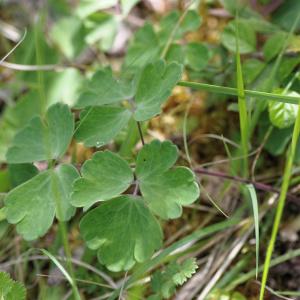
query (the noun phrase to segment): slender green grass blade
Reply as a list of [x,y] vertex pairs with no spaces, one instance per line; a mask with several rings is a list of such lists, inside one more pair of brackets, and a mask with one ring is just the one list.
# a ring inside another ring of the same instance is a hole
[[229,218],[229,217],[222,209],[217,203],[218,202],[214,201],[210,195],[204,187],[200,182],[198,182],[201,189],[205,194],[208,199],[217,210],[223,215],[227,218]]
[[254,186],[251,184],[249,184],[245,186],[248,190],[250,195],[250,198],[252,203],[254,222],[255,230],[256,250],[256,279],[258,276],[259,256],[259,246],[260,242],[259,227],[259,215],[258,206],[257,195]]
[[293,162],[295,155],[299,135],[300,131],[300,108],[298,111],[296,121],[294,126],[291,144],[290,148],[287,154],[287,161],[286,161],[282,184],[277,207],[273,226],[270,241],[267,249],[261,285],[260,295],[259,300],[263,300],[267,282],[270,265],[271,259],[275,244],[278,231],[282,216],[286,198],[290,182],[292,171]]
[[62,273],[65,277],[69,283],[71,285],[72,289],[76,291],[76,293],[74,293],[74,296],[76,300],[81,300],[80,294],[79,293],[75,282],[73,279],[62,265],[51,253],[44,249],[39,249],[43,254],[49,257],[49,258],[57,267]]
[[[213,93],[226,95],[233,96],[238,96],[238,90],[237,88],[227,87],[202,83],[186,81],[180,81],[177,85],[182,86],[189,87],[194,89],[207,91]],[[252,97],[258,100],[265,101],[275,101],[284,103],[297,104],[299,99],[296,97],[264,92],[244,89],[246,90],[244,90],[246,98],[247,97]]]
[[44,249],[40,249],[40,250],[44,255],[48,256],[51,261],[56,265],[65,277],[72,287],[74,284],[74,282],[72,278],[66,270],[58,260],[48,251]]
[[249,133],[248,117],[246,101],[244,87],[244,82],[243,78],[241,60],[239,46],[239,29],[238,14],[235,20],[237,20],[236,25],[237,23],[236,30],[236,67],[237,83],[238,99],[239,117],[240,121],[241,143],[242,152],[244,157],[243,162],[242,172],[244,177],[247,178],[248,176],[248,139]]

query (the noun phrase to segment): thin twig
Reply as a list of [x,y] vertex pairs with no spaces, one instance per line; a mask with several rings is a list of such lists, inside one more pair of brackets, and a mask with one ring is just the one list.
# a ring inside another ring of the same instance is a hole
[[[103,272],[88,264],[79,260],[72,258],[71,261],[74,264],[89,270],[98,275],[102,278],[110,285],[114,288],[118,288],[117,284],[106,274]],[[49,260],[49,258],[45,256],[39,255],[34,255],[36,256],[22,257],[22,256],[15,260],[12,260],[5,263],[0,264],[0,270],[5,270],[9,267],[13,265],[17,264],[21,262],[31,261],[40,260]],[[56,259],[63,261],[66,261],[66,257],[56,256]]]
[[236,241],[232,248],[229,252],[222,265],[214,275],[212,278],[205,287],[201,293],[197,298],[197,300],[204,300],[208,294],[222,275],[230,265],[235,258],[241,250],[248,239],[253,230],[254,226],[251,226],[247,231],[240,239]]
[[73,68],[81,70],[86,70],[87,66],[79,64],[73,63],[60,65],[56,64],[38,65],[29,65],[17,64],[9,62],[1,61],[0,63],[0,67],[4,67],[10,69],[18,71],[26,71],[30,72],[41,71],[49,71],[60,72],[70,68]]
[[14,52],[19,45],[23,42],[27,34],[27,30],[26,27],[24,33],[22,37],[14,47],[0,60],[0,63],[3,63],[9,56],[10,55]]
[[142,144],[145,145],[145,143],[142,130],[141,127],[141,125],[139,121],[136,121],[140,137]]
[[[216,171],[210,171],[204,168],[203,168],[198,167],[193,169],[196,173],[214,177],[217,177],[230,180],[247,184],[253,184],[254,187],[260,190],[273,193],[280,194],[280,190],[274,187],[265,184],[240,177],[236,176],[232,176],[222,172]],[[289,193],[287,196],[288,199],[298,203],[300,202],[299,198]]]

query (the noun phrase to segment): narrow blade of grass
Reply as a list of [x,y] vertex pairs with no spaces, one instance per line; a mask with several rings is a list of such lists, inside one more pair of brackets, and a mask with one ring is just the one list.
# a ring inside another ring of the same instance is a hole
[[48,256],[51,261],[53,262],[62,273],[65,277],[71,286],[74,292],[74,296],[76,300],[81,300],[81,298],[75,282],[73,279],[62,265],[51,253],[44,249],[39,249],[44,255]]
[[270,265],[271,260],[277,235],[279,228],[287,194],[290,182],[292,171],[293,162],[296,150],[299,135],[300,131],[300,108],[298,111],[296,121],[294,126],[291,144],[290,148],[287,154],[288,154],[284,172],[282,185],[275,216],[274,224],[273,225],[271,237],[268,247],[265,260],[263,273],[259,300],[263,300],[267,282]]
[[[186,81],[180,81],[177,85],[182,86],[189,87],[194,89],[207,91],[213,93],[226,95],[233,96],[238,96],[238,90],[237,88],[227,87],[209,84],[203,83],[194,82]],[[297,104],[299,99],[297,97],[277,94],[258,91],[250,90],[245,89],[244,91],[246,97],[252,97],[259,100],[266,101],[275,101],[284,103]]]
[[248,176],[248,130],[249,127],[248,122],[248,117],[246,101],[244,87],[244,82],[243,78],[241,60],[239,46],[239,37],[238,14],[235,20],[237,20],[236,25],[236,68],[237,82],[238,100],[239,116],[240,122],[241,142],[241,146],[242,152],[244,157],[243,162],[242,172],[244,177],[247,178]]
[[247,184],[246,187],[247,188],[249,192],[253,210],[253,214],[255,230],[256,250],[256,279],[258,276],[259,256],[259,246],[260,242],[259,227],[259,219],[258,204],[256,192],[254,186],[251,184]]

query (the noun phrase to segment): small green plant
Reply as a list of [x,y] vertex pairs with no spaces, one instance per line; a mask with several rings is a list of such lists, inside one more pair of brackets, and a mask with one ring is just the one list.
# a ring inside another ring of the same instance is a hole
[[16,281],[12,280],[8,274],[4,272],[0,272],[0,299],[3,300],[17,300],[15,299],[21,300],[25,300],[26,296],[26,291],[24,286],[20,283]]
[[183,263],[179,263],[173,262],[167,265],[164,271],[158,270],[156,271],[151,278],[151,286],[154,294],[149,297],[148,296],[148,300],[153,300],[170,299],[175,292],[177,286],[183,285],[196,271],[198,267],[194,259],[186,259]]
[[[232,291],[238,284],[263,272],[261,299],[263,299],[274,246],[289,186],[294,156],[300,160],[298,137],[300,129],[299,95],[294,87],[300,72],[292,72],[300,62],[299,58],[285,55],[286,48],[293,45],[294,27],[279,30],[279,26],[266,21],[250,8],[240,9],[239,18],[229,21],[221,35],[221,46],[213,45],[194,39],[185,39],[185,34],[197,31],[202,23],[199,13],[190,6],[181,12],[173,11],[160,19],[155,26],[149,22],[142,23],[129,42],[122,62],[117,71],[106,61],[77,64],[77,59],[89,46],[105,52],[111,50],[116,32],[138,0],[106,1],[82,0],[74,11],[68,13],[64,11],[48,32],[47,37],[59,51],[54,51],[46,42],[42,32],[43,16],[27,34],[34,42],[35,48],[25,39],[17,50],[16,61],[35,73],[19,74],[28,91],[22,89],[15,106],[7,106],[0,121],[0,162],[4,163],[9,180],[3,181],[5,194],[1,211],[1,225],[15,224],[18,234],[28,241],[39,239],[53,229],[53,224],[57,222],[66,258],[57,258],[47,250],[41,250],[61,272],[71,287],[75,299],[81,299],[81,291],[77,285],[80,281],[75,275],[67,231],[69,224],[78,225],[80,236],[86,244],[85,251],[111,272],[127,272],[121,285],[112,285],[109,295],[110,299],[120,298],[123,290],[135,288],[139,279],[151,271],[151,290],[147,286],[145,294],[150,299],[169,299],[182,284],[196,272],[197,266],[192,258],[179,263],[174,262],[177,258],[175,251],[191,243],[193,247],[181,253],[190,255],[201,239],[237,225],[248,210],[243,207],[226,221],[199,228],[162,249],[164,239],[162,225],[165,221],[180,218],[184,207],[199,200],[200,192],[193,159],[189,154],[187,134],[188,115],[193,99],[189,101],[183,125],[185,151],[191,169],[181,160],[179,148],[170,140],[160,141],[145,134],[149,122],[162,113],[162,109],[176,86],[199,90],[221,95],[219,101],[228,95],[237,98],[237,103],[231,103],[228,107],[239,112],[240,127],[233,135],[239,146],[237,159],[225,145],[228,156],[237,162],[237,167],[231,165],[230,174],[222,177],[248,184],[244,190],[252,204],[254,218],[249,218],[250,230],[254,229],[256,240],[256,269],[233,281],[233,288],[224,290],[214,287],[220,273],[202,296],[208,299],[223,298],[245,299],[243,295]],[[281,192],[272,187],[268,191],[280,193],[279,204],[264,267],[259,266],[259,248],[264,237],[259,228],[264,221],[255,187],[264,185],[250,179],[252,144],[259,143],[262,135],[262,147],[274,155],[283,154],[291,139]],[[11,296],[17,284],[1,272],[0,284],[10,288],[2,291],[2,299],[21,299],[25,296]],[[258,59],[250,54],[257,50],[257,34],[262,34],[266,41]],[[87,159],[79,160],[76,156],[78,146],[91,149]],[[234,16],[236,9],[236,1],[223,1],[226,9]],[[108,9],[117,5],[120,15],[115,15]],[[253,139],[256,129],[260,138]],[[63,57],[58,65],[59,58],[58,52]],[[27,53],[27,48],[36,50]],[[62,263],[66,260],[67,268]]]
[[[162,246],[162,231],[156,216],[166,220],[180,217],[183,205],[191,204],[199,198],[199,188],[192,171],[185,167],[173,167],[178,159],[178,148],[169,141],[161,142],[156,140],[144,145],[138,154],[133,168],[125,159],[110,151],[99,151],[83,164],[79,173],[72,164],[60,164],[60,160],[66,151],[73,136],[88,146],[100,147],[111,141],[123,128],[131,117],[137,122],[144,121],[159,114],[162,104],[168,97],[181,76],[182,68],[176,63],[166,64],[160,60],[156,62],[148,64],[133,76],[130,80],[124,81],[113,78],[111,70],[105,69],[96,73],[83,91],[75,108],[81,108],[80,119],[75,128],[73,115],[67,105],[57,103],[50,106],[44,116],[33,118],[26,127],[17,134],[7,153],[7,161],[12,164],[31,163],[39,161],[48,161],[49,169],[41,172],[9,192],[4,201],[7,220],[16,226],[18,232],[27,240],[33,240],[42,236],[49,230],[55,217],[62,222],[70,220],[79,206],[89,210],[80,221],[80,230],[85,241],[90,249],[97,249],[99,261],[113,271],[128,270],[137,262],[143,262]],[[95,203],[105,202],[96,208],[90,209]]]

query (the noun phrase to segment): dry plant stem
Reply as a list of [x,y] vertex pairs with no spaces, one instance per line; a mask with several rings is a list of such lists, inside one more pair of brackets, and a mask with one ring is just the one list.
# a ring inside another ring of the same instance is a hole
[[[118,286],[106,273],[102,272],[90,265],[79,260],[72,258],[71,260],[73,264],[78,265],[76,266],[82,267],[96,274],[102,278],[104,280],[113,288],[118,288]],[[30,261],[43,260],[48,261],[49,259],[48,257],[40,255],[34,255],[36,256],[22,257],[22,256],[15,260],[12,260],[2,264],[0,264],[0,270],[6,271],[10,266],[20,263]],[[66,261],[67,259],[66,257],[56,256],[56,259],[62,261]]]
[[[207,91],[213,93],[232,96],[238,96],[238,89],[234,88],[208,84],[204,83],[184,81],[177,82],[179,86],[189,87],[198,90],[202,90]],[[276,94],[270,93],[251,90],[244,90],[246,98],[247,97],[252,97],[258,99],[262,101],[270,100],[285,103],[298,104],[299,99],[296,97]]]
[[142,130],[141,125],[139,121],[137,121],[137,125],[140,137],[142,144],[143,145],[145,145],[145,143]]
[[225,271],[230,265],[235,258],[241,250],[248,239],[253,230],[254,226],[251,226],[247,231],[240,239],[236,241],[234,245],[230,251],[228,256],[225,258],[224,262],[212,278],[205,287],[201,293],[197,298],[197,300],[204,300],[208,294],[220,278]]
[[176,32],[178,29],[180,25],[184,19],[187,13],[189,8],[193,3],[196,0],[192,0],[186,7],[183,12],[178,21],[174,27],[169,37],[165,46],[162,51],[161,55],[161,59],[164,59],[168,51],[175,36]]
[[[253,184],[254,187],[258,189],[266,192],[270,192],[278,194],[280,194],[280,190],[269,185],[268,185],[258,182],[236,176],[228,175],[228,174],[216,171],[210,171],[204,168],[201,168],[197,167],[192,170],[198,174],[201,174],[209,176],[217,177],[234,181],[247,184]],[[299,198],[291,194],[287,193],[287,198],[292,201],[299,203]]]
[[69,68],[75,68],[80,70],[84,70],[88,67],[87,66],[78,64],[74,64],[56,65],[27,65],[11,63],[12,62],[0,61],[0,66],[3,67],[17,71],[33,72],[40,71],[49,71],[60,72],[65,70]]
[[24,40],[26,36],[27,32],[26,27],[24,33],[22,37],[14,47],[0,60],[0,63],[3,63],[17,48]]
[[291,146],[287,154],[288,154],[287,160],[284,173],[282,185],[277,207],[276,212],[274,223],[272,230],[271,238],[267,250],[263,273],[259,300],[263,300],[270,266],[270,264],[275,243],[281,220],[289,186],[292,170],[293,162],[296,150],[299,135],[300,131],[300,108],[298,110],[296,121],[294,127],[292,139]]

